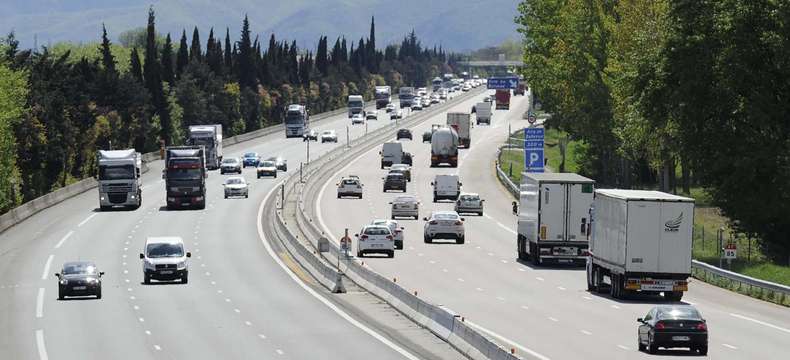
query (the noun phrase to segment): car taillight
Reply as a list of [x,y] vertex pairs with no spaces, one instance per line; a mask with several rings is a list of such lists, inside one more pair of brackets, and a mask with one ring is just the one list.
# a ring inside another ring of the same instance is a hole
[[453,224],[457,225],[461,225],[464,224],[460,221],[457,221]]
[[697,331],[698,330],[707,331],[707,328],[706,323],[702,322],[696,326]]
[[359,238],[362,240],[364,240],[368,239],[368,236],[367,235],[363,235]]
[[437,225],[438,223],[437,221],[433,220],[428,223],[431,225]]
[[665,327],[664,323],[663,323],[659,321],[655,325],[655,329],[660,330],[666,329],[665,328]]
[[386,238],[386,239],[391,240],[393,240],[393,237],[391,235],[387,235]]

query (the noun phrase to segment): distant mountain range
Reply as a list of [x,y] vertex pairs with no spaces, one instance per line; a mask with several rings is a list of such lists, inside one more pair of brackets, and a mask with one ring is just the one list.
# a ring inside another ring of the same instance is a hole
[[425,46],[440,45],[453,51],[465,51],[498,44],[505,40],[519,38],[514,22],[518,1],[514,0],[288,0],[155,0],[144,2],[133,0],[4,0],[4,13],[0,28],[3,35],[13,29],[23,46],[45,45],[63,41],[86,42],[99,40],[101,24],[105,23],[112,39],[125,30],[146,26],[147,8],[153,5],[156,12],[157,30],[162,33],[180,34],[184,28],[189,36],[193,27],[198,25],[204,42],[210,27],[223,35],[226,27],[230,28],[232,38],[237,39],[243,17],[248,14],[253,31],[266,40],[272,32],[279,39],[296,40],[300,47],[314,47],[320,35],[327,35],[331,39],[343,35],[352,41],[368,35],[371,16],[375,16],[377,42],[379,46],[401,40],[405,34],[414,29]]

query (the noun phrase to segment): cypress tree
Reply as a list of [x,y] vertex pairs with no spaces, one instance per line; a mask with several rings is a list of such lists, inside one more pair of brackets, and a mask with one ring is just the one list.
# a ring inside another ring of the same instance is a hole
[[141,83],[143,82],[143,78],[142,67],[138,51],[136,47],[134,47],[130,55],[130,72],[134,79]]
[[322,36],[319,40],[317,51],[315,57],[315,65],[318,72],[320,72],[321,76],[326,76],[328,72],[327,51],[328,51],[327,44],[327,36]]
[[224,50],[224,63],[226,74],[232,76],[233,72],[233,59],[232,54],[231,43],[229,33],[229,28],[226,27],[225,47]]
[[175,76],[173,66],[173,51],[171,37],[169,32],[166,37],[165,43],[162,49],[161,59],[162,75],[162,80],[168,83],[172,86],[174,84]]
[[155,24],[155,14],[152,6],[149,11],[147,30],[144,70],[144,75],[145,85],[151,96],[155,113],[159,115],[161,128],[160,137],[165,140],[167,144],[171,144],[170,133],[170,119],[168,105],[163,91],[161,68],[157,50]]
[[104,24],[102,24],[102,42],[100,46],[100,51],[102,55],[102,63],[105,73],[112,75],[117,76],[116,63],[113,55],[111,51],[111,43],[108,38],[106,28]]
[[190,61],[201,61],[202,57],[202,54],[199,33],[198,29],[195,25],[193,32],[192,40],[191,44],[189,57]]
[[238,44],[238,78],[240,86],[243,88],[255,89],[256,85],[256,72],[254,67],[253,50],[250,36],[249,23],[247,16],[245,16],[242,29],[241,38]]
[[365,59],[366,61],[366,66],[370,72],[377,73],[378,69],[376,49],[375,38],[375,19],[373,16],[371,19],[370,33],[367,45],[367,50]]
[[177,74],[179,78],[188,64],[189,62],[189,55],[188,51],[187,38],[184,30],[182,30],[182,36],[180,40],[180,43],[176,62]]

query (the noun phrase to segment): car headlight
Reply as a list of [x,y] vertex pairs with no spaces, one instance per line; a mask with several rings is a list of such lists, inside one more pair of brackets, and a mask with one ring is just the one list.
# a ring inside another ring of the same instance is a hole
[[180,271],[181,270],[185,269],[187,265],[185,260],[181,262],[177,263],[177,267]]
[[68,284],[68,280],[66,279],[61,279],[60,282],[61,285],[66,285]]
[[98,283],[98,279],[96,278],[88,278],[87,281],[88,283],[93,284]]

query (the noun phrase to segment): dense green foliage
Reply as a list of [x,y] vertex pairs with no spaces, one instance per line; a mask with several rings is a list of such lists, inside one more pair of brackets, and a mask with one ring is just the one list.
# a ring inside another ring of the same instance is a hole
[[249,20],[245,18],[239,40],[233,43],[228,29],[220,38],[211,28],[204,47],[198,29],[194,27],[190,43],[184,30],[179,38],[157,34],[155,12],[149,10],[147,27],[122,34],[121,45],[111,43],[105,29],[100,42],[88,45],[58,44],[51,48],[20,50],[13,33],[0,42],[0,212],[95,173],[95,156],[98,149],[134,148],[142,152],[155,151],[162,141],[167,145],[184,143],[185,130],[189,125],[218,123],[223,125],[225,136],[231,136],[281,122],[287,105],[293,103],[306,104],[313,114],[344,107],[349,94],[361,94],[371,99],[376,85],[425,85],[433,76],[452,71],[442,50],[424,48],[412,31],[401,43],[377,50],[375,42],[375,24],[371,21],[370,36],[353,43],[339,37],[331,47],[326,36],[321,36],[316,52],[297,48],[296,43],[277,40],[273,34],[266,44],[250,32]]
[[[519,5],[520,16],[517,21],[525,38],[524,74],[547,112],[554,114],[548,126],[559,128],[585,144],[580,171],[606,185],[626,187],[645,185],[676,193],[679,182],[687,194],[693,184],[706,188],[712,200],[732,222],[733,229],[759,238],[763,253],[781,265],[790,263],[790,124],[787,118],[790,111],[790,28],[790,2],[765,0],[527,0]],[[683,181],[675,181],[678,168]]]

